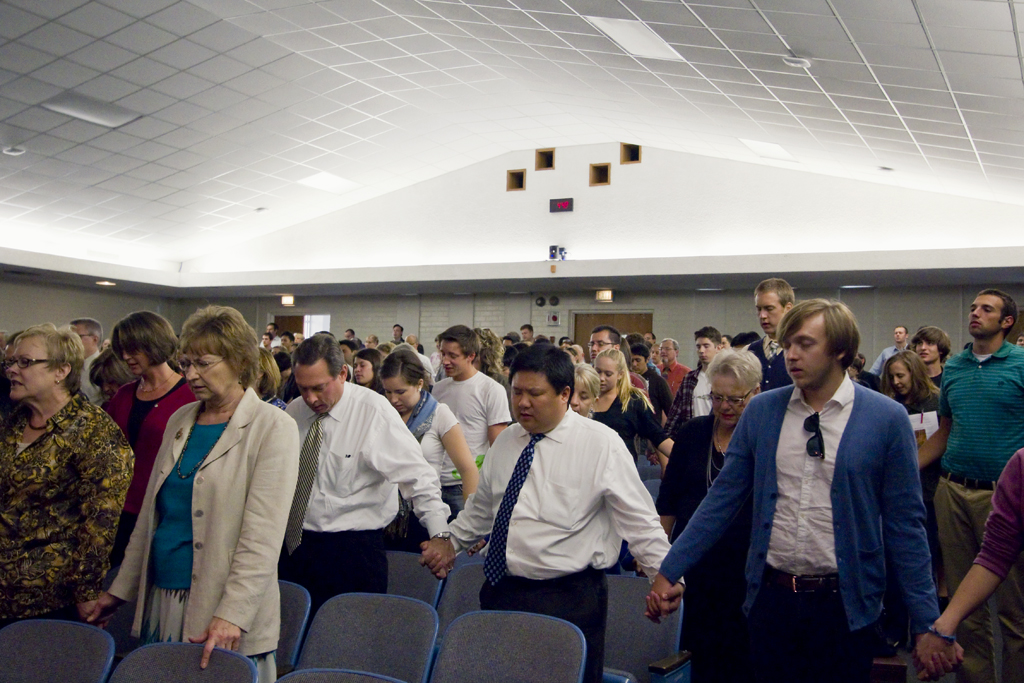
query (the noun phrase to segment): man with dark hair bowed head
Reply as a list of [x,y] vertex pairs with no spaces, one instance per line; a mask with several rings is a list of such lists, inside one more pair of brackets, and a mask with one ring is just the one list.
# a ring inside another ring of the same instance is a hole
[[399,511],[398,491],[412,504],[419,522],[432,535],[447,535],[449,508],[442,500],[438,472],[423,457],[421,447],[389,402],[374,391],[348,381],[348,369],[335,338],[318,334],[305,340],[294,353],[293,375],[302,400],[292,401],[286,412],[296,420],[302,445],[299,455],[299,474],[279,563],[279,578],[306,586],[312,597],[312,615],[323,602],[340,593],[357,592],[386,593],[388,573],[383,531]]
[[513,410],[517,422],[500,434],[485,458],[477,491],[469,500],[465,509],[450,526],[450,538],[435,538],[422,544],[422,562],[440,579],[453,567],[455,555],[490,534],[484,566],[485,580],[480,595],[482,609],[527,611],[562,618],[579,626],[588,642],[584,682],[601,682],[608,595],[604,570],[616,564],[622,538],[649,576],[653,576],[670,547],[650,497],[640,480],[632,458],[619,436],[612,430],[569,409],[574,387],[574,366],[567,353],[551,344],[529,347],[517,355],[510,368]]
[[[655,621],[678,608],[683,590],[675,583],[717,542],[750,495],[753,499],[753,521],[746,567],[747,596],[742,609],[747,613],[752,657],[759,683],[869,683],[876,626],[881,613],[888,559],[904,596],[918,650],[925,647],[938,612],[925,527],[926,514],[917,468],[917,443],[904,409],[893,400],[852,382],[846,371],[861,338],[852,312],[842,302],[814,299],[797,303],[781,320],[777,331],[792,384],[751,398],[729,442],[722,470],[663,563],[647,601],[647,615]],[[928,652],[922,661],[922,674],[935,678],[952,670],[963,655],[954,642]]]

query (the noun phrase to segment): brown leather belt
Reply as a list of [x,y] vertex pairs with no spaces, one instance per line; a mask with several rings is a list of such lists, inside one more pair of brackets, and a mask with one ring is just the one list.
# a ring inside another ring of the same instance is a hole
[[995,488],[995,482],[964,477],[950,472],[943,472],[941,476],[952,482],[963,486],[972,489],[993,491]]
[[837,592],[839,588],[839,574],[813,575],[805,575],[799,576],[786,573],[766,565],[763,578],[764,583],[784,588],[793,592]]

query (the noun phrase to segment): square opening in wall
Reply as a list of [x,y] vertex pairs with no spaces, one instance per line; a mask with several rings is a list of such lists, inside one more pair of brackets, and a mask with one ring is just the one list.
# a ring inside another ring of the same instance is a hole
[[620,164],[624,164],[641,163],[641,145],[626,143],[620,143]]
[[610,163],[606,163],[602,164],[590,164],[590,186],[597,186],[610,185]]
[[507,182],[506,187],[507,191],[519,191],[525,189],[525,169],[520,169],[518,170],[509,170],[507,173]]
[[554,161],[555,151],[554,147],[549,149],[540,149],[536,150],[535,163],[535,170],[549,170],[554,169]]

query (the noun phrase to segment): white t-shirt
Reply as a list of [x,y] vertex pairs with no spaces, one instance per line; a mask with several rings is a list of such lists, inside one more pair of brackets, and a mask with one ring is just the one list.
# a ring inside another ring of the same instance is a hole
[[483,373],[478,372],[469,379],[458,382],[448,377],[436,383],[432,393],[437,400],[450,408],[461,426],[471,453],[475,457],[486,453],[490,445],[487,434],[488,426],[511,423],[511,418],[507,393],[500,384]]
[[420,443],[424,457],[438,472],[442,487],[461,483],[461,480],[454,477],[455,466],[443,446],[442,439],[453,427],[459,424],[455,416],[447,405],[440,403],[435,410],[430,428],[424,435]]
[[702,369],[698,375],[698,380],[693,392],[692,405],[692,418],[709,415],[712,411],[712,406],[710,396],[711,386],[706,373]]

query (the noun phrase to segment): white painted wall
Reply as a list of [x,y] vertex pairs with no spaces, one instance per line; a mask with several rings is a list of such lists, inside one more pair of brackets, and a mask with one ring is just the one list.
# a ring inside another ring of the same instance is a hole
[[[534,171],[534,150],[508,153],[238,246],[230,251],[185,262],[181,281],[194,285],[369,281],[456,280],[473,277],[539,276],[547,270],[547,247],[554,243],[568,248],[571,260],[559,266],[559,277],[617,274],[761,272],[767,254],[787,270],[926,268],[1017,265],[1024,246],[1024,207],[682,153],[645,147],[641,164],[619,165],[617,143],[557,148],[555,170]],[[589,163],[612,162],[610,187],[588,187]],[[525,191],[505,191],[506,170],[527,168]],[[549,214],[548,199],[567,197],[576,200],[573,213]],[[995,247],[1007,256],[1007,264],[993,263]],[[923,249],[943,250],[941,258],[917,253]],[[822,262],[822,254],[836,257]]]

